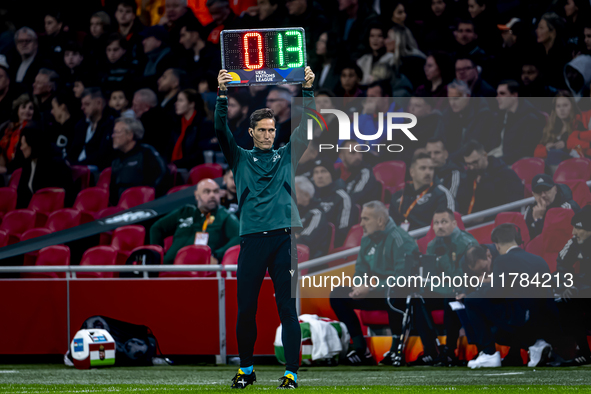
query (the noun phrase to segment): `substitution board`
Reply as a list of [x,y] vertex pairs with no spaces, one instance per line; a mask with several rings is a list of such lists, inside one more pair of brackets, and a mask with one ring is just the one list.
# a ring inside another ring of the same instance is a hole
[[277,28],[273,29],[225,30],[221,32],[221,43],[222,67],[227,70],[233,80],[228,84],[235,86],[293,84],[304,83],[306,62],[305,32],[303,28]]

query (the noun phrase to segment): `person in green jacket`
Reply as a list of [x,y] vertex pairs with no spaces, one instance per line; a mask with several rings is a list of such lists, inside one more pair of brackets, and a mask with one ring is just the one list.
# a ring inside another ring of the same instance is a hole
[[[415,364],[444,366],[457,365],[458,361],[455,354],[461,324],[456,313],[451,310],[449,303],[456,300],[455,288],[445,285],[433,289],[432,297],[424,296],[424,305],[428,311],[444,309],[444,324],[447,336],[446,345],[436,348],[438,342],[436,332],[425,327],[433,327],[421,318],[417,320],[417,325],[423,326],[421,328],[424,352]],[[461,266],[460,261],[468,249],[474,246],[478,246],[477,240],[470,234],[459,229],[453,212],[449,209],[439,209],[433,214],[433,227],[436,237],[427,245],[427,254],[436,256],[435,269],[433,275],[441,276],[443,274],[452,278],[457,276],[461,277],[464,273]]]
[[[232,380],[232,388],[244,388],[256,381],[253,365],[253,355],[257,334],[256,323],[257,301],[266,270],[268,270],[274,285],[276,302],[282,326],[282,338],[286,362],[286,369],[279,388],[296,388],[301,336],[294,294],[298,284],[297,265],[297,245],[290,229],[302,227],[296,203],[292,194],[295,172],[300,158],[308,147],[307,132],[307,121],[312,118],[307,114],[302,115],[300,124],[292,133],[288,143],[278,149],[273,149],[276,132],[276,120],[273,111],[268,108],[256,110],[250,116],[249,135],[253,138],[254,148],[249,150],[239,147],[228,125],[228,109],[227,84],[233,80],[226,70],[220,70],[218,77],[219,89],[214,118],[215,131],[222,151],[233,172],[239,204],[241,245],[238,261],[237,282],[238,313],[236,330],[240,362],[240,368]],[[306,66],[302,87],[304,107],[315,109],[313,92],[314,72]]]
[[[331,306],[340,322],[345,322],[353,342],[353,349],[348,353],[346,362],[352,365],[374,365],[375,361],[367,347],[355,309],[368,310],[387,310],[389,317],[389,323],[393,336],[391,349],[385,357],[385,363],[391,364],[391,360],[397,346],[399,336],[395,333],[400,333],[405,305],[405,298],[408,292],[404,289],[393,288],[388,292],[388,276],[394,276],[405,275],[405,263],[408,258],[415,258],[419,253],[417,243],[406,231],[396,225],[384,204],[378,201],[372,201],[363,205],[361,216],[361,225],[364,231],[355,267],[355,274],[353,282],[358,284],[365,275],[369,278],[375,275],[380,280],[374,288],[376,283],[365,285],[353,287],[347,282],[344,287],[337,287],[331,292],[330,299]],[[394,310],[389,304],[395,307],[399,311]]]
[[210,263],[215,264],[220,263],[227,249],[238,244],[240,240],[239,233],[239,220],[220,205],[220,189],[216,182],[210,179],[203,179],[198,184],[194,193],[197,205],[187,205],[168,214],[154,223],[150,230],[150,244],[163,246],[165,237],[173,236],[173,242],[170,248],[164,256],[164,264],[173,264],[177,253],[180,249],[188,245],[201,244],[208,245],[212,251]]

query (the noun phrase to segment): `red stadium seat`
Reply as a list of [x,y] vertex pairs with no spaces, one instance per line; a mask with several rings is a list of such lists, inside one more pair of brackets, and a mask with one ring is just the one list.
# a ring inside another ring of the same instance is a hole
[[[190,245],[184,247],[179,250],[174,261],[174,265],[210,265],[211,250],[207,245]],[[188,271],[184,272],[174,271],[168,272],[161,272],[159,277],[208,277],[215,276],[215,272],[197,271]]]
[[0,190],[0,222],[6,213],[7,213],[15,209],[17,202],[17,194],[16,189],[9,187],[2,187]]
[[[80,265],[82,266],[103,265],[115,265],[117,253],[115,249],[110,246],[97,246],[89,249],[84,252]],[[112,278],[115,276],[113,272],[79,272],[75,274],[77,278]]]
[[[46,228],[34,228],[28,230],[23,233],[20,240],[24,241],[45,235],[51,234],[53,232]],[[39,251],[34,251],[24,254],[24,266],[30,266],[35,265]]]
[[[52,245],[54,246],[49,246],[42,249],[38,252],[38,256],[35,263],[36,266],[66,266],[70,265],[70,249],[64,245]],[[64,272],[46,272],[40,273],[22,273],[21,278],[65,278],[66,276]]]
[[22,172],[22,169],[20,168],[16,170],[11,174],[9,182],[9,187],[16,189],[18,188],[18,186]]
[[189,178],[188,182],[192,185],[196,185],[200,180],[208,178],[213,179],[223,176],[223,168],[219,164],[211,163],[205,163],[192,168],[189,174]]
[[539,174],[543,174],[545,169],[545,163],[543,159],[539,158],[523,158],[514,163],[511,167],[522,181],[524,185],[531,185],[532,180],[534,176]]
[[96,187],[104,188],[108,190],[110,186],[111,172],[112,172],[111,167],[108,167],[103,170],[100,174],[99,179],[97,182]]
[[[240,245],[236,245],[227,249],[222,259],[221,265],[233,265],[237,264],[240,250]],[[236,277],[236,272],[231,272],[231,277]]]
[[2,230],[0,230],[0,248],[1,248],[7,245],[8,240],[8,236],[6,231]]
[[81,213],[79,210],[70,208],[63,208],[65,209],[60,209],[50,214],[45,225],[45,227],[54,232],[65,230],[79,225],[81,218]]
[[542,233],[529,242],[526,248],[526,251],[543,257],[552,272],[556,271],[556,261],[558,254],[572,236],[572,229],[571,220],[574,215],[573,211],[569,209],[557,208],[553,208],[547,211],[542,232]]
[[[360,224],[355,224],[357,225],[352,226],[348,233],[346,238],[342,246],[333,249],[332,253],[336,253],[345,250],[360,246],[361,240],[363,236],[363,229]],[[353,255],[344,259],[339,260],[337,264],[330,263],[329,266],[334,266],[339,265],[345,262],[351,261],[355,259],[357,255]]]
[[517,212],[504,212],[497,214],[495,219],[494,228],[501,224],[508,223],[512,223],[518,226],[521,232],[522,239],[525,247],[530,241],[529,230],[525,221],[523,215]]
[[168,195],[178,192],[187,188],[192,187],[192,185],[180,185],[172,188],[167,192],[167,196]]
[[387,161],[377,165],[373,168],[373,172],[377,180],[382,182],[392,195],[399,189],[399,185],[404,182],[406,174],[406,164],[402,161]]
[[96,220],[101,219],[111,216],[112,216],[124,210],[123,208],[116,206],[118,207],[108,207],[97,212],[95,216]]
[[7,245],[10,245],[19,242],[23,233],[28,230],[35,227],[35,222],[36,214],[34,211],[27,209],[21,209],[17,210],[13,210],[5,215],[1,224],[0,225],[0,230],[6,231],[8,238]]
[[[419,251],[423,254],[425,254],[427,250],[428,243],[435,238],[435,233],[433,227],[433,222],[432,220],[428,233],[423,237],[417,240],[417,243],[419,247]],[[465,230],[465,226],[462,220],[462,215],[457,212],[453,212],[458,226],[461,230]]]
[[88,167],[83,165],[71,165],[72,173],[74,182],[79,184],[81,191],[89,187],[91,178],[91,173]]
[[124,210],[146,203],[155,199],[155,189],[151,187],[140,186],[138,187],[133,187],[128,189],[123,192],[119,200],[118,206]]
[[[137,251],[140,250],[151,250],[157,252],[160,256],[160,262],[162,265],[164,256],[164,251],[162,247],[158,245],[141,245],[132,250],[130,254],[132,254]],[[133,265],[137,265],[137,262],[134,262]]]
[[572,192],[573,199],[581,208],[586,205],[591,203],[591,192],[586,184],[586,180],[569,180],[561,183],[569,186]]
[[108,189],[96,187],[90,187],[79,192],[73,205],[73,208],[81,211],[81,224],[87,223],[95,220],[97,213],[102,210],[108,207],[109,193]]
[[564,161],[559,164],[557,168],[553,178],[556,183],[563,183],[568,180],[591,180],[591,160],[586,158],[573,158]]
[[111,241],[111,245],[117,252],[117,265],[124,265],[131,252],[136,248],[144,245],[145,235],[145,228],[140,225],[130,225],[121,227],[114,230]]
[[61,188],[43,188],[34,193],[27,208],[36,212],[36,227],[41,227],[45,225],[48,215],[53,212],[64,207],[65,190]]

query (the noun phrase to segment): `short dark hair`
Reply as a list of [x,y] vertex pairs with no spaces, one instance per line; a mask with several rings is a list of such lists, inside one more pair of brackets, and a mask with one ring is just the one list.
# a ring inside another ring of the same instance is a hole
[[186,76],[187,73],[183,70],[178,68],[170,68],[166,70],[164,71],[166,71],[170,70],[175,77],[179,82],[179,86],[183,86]]
[[119,7],[117,6],[122,5],[126,7],[131,7],[133,11],[134,14],[136,14],[137,10],[137,4],[135,0],[118,0],[116,3],[116,7]]
[[198,114],[202,116],[206,116],[205,103],[201,94],[194,89],[185,89],[181,91],[180,90],[179,94],[183,93],[186,97],[189,103],[194,103],[195,107],[194,107]]
[[418,152],[414,154],[411,161],[411,166],[413,166],[418,160],[427,159],[431,159],[431,156],[428,154],[424,152]]
[[483,145],[477,141],[473,140],[471,140],[462,147],[462,153],[463,157],[467,157],[469,156],[475,151],[479,153],[485,153],[485,149]]
[[107,38],[105,44],[105,48],[111,44],[116,41],[118,42],[121,48],[127,51],[128,49],[128,43],[126,39],[119,34],[117,33],[111,33]]
[[53,18],[58,22],[56,23],[63,23],[63,17],[61,12],[53,10],[46,13],[45,12],[45,16],[49,16]]
[[187,32],[196,32],[199,34],[199,38],[203,40],[207,40],[207,34],[205,28],[197,21],[199,20],[191,20],[184,26]]
[[425,91],[422,92],[417,90],[411,97],[412,98],[417,98],[422,99],[425,103],[425,104],[429,106],[433,109],[436,105],[436,101],[433,97],[429,96],[427,92]]
[[453,221],[454,220],[456,220],[455,217],[454,211],[448,208],[437,208],[435,212],[434,211],[434,215],[437,214],[447,213],[449,215],[449,219]]
[[473,269],[477,261],[483,260],[487,260],[487,248],[480,245],[476,245],[468,248],[465,254],[464,260],[466,265],[469,269]]
[[472,25],[475,30],[475,25],[473,20],[466,18],[459,18],[457,19],[456,20],[456,25],[455,23],[456,29],[458,28],[460,24],[468,24]]
[[432,137],[427,140],[427,143],[436,143],[441,142],[443,146],[443,148],[447,150],[445,146],[445,141],[440,137]]
[[359,66],[354,62],[350,61],[351,62],[346,62],[341,68],[339,74],[340,76],[344,70],[347,69],[353,69],[360,81],[363,79],[363,72]]
[[391,86],[390,85],[389,81],[385,80],[381,80],[377,81],[374,81],[370,83],[367,87],[367,89],[372,88],[377,86],[381,89],[383,98],[384,97],[390,97]]
[[466,55],[458,55],[455,60],[454,65],[460,60],[466,60],[470,61],[473,67],[476,67],[477,65],[477,64],[474,59],[470,56]]
[[255,129],[258,122],[264,119],[272,119],[276,124],[276,118],[275,120],[274,112],[269,108],[263,108],[255,111],[251,114],[250,119],[250,128]]
[[507,85],[508,89],[511,94],[518,93],[519,93],[519,90],[520,86],[518,82],[514,80],[510,79],[506,79],[499,82],[498,86],[503,85]]
[[104,100],[104,96],[100,88],[96,87],[88,87],[83,90],[82,96],[81,94],[81,99],[87,96],[91,96],[92,99],[100,98]]
[[71,90],[64,89],[57,92],[53,99],[56,101],[58,105],[65,105],[69,113],[72,114],[76,112],[79,108],[79,104],[78,100],[74,96]]
[[515,224],[509,223],[504,223],[494,228],[491,234],[491,241],[496,244],[506,244],[518,241],[518,232]]
[[69,51],[81,54],[83,54],[83,50],[82,47],[79,43],[72,41],[68,41],[64,46],[63,51],[65,55],[65,52]]

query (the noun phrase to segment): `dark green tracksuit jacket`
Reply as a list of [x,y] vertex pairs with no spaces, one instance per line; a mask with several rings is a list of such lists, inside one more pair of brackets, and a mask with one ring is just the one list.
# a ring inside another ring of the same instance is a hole
[[[196,232],[201,232],[206,215],[202,213],[193,205],[187,205],[174,211],[155,222],[150,229],[150,243],[162,246],[166,237],[173,235],[173,243],[167,252],[164,257],[164,264],[173,264],[178,251],[183,247],[194,244],[195,236]],[[234,215],[228,212],[225,208],[220,206],[217,210],[212,211],[210,215],[214,217],[213,223],[208,224],[206,231],[209,235],[208,243],[213,255],[220,263],[227,249],[238,244],[240,240],[239,233],[239,221]]]
[[398,276],[404,274],[406,256],[411,255],[418,254],[418,247],[416,242],[408,233],[397,226],[391,218],[383,231],[378,231],[370,235],[364,236],[361,241],[360,248],[355,268],[355,276],[363,277],[366,273],[368,277],[368,284],[370,276],[377,276],[379,279],[379,285],[371,290],[378,292],[387,292],[387,280],[388,276]]
[[[279,149],[262,150],[255,147],[251,150],[245,150],[237,145],[233,135],[227,124],[227,117],[228,99],[217,97],[215,113],[215,131],[221,148],[228,163],[234,174],[239,204],[240,218],[240,236],[244,235],[285,228],[295,228],[302,227],[297,206],[292,197],[295,170],[299,160],[308,146],[306,120],[311,118],[304,112],[299,126],[294,130],[288,143]],[[312,91],[303,90],[305,107],[316,109]]]

